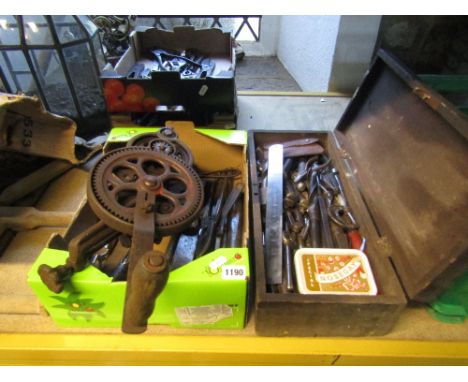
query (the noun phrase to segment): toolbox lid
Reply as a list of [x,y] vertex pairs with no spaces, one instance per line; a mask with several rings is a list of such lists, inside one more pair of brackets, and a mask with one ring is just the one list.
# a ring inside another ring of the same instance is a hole
[[336,136],[342,148],[357,176],[361,194],[380,235],[386,238],[389,245],[389,254],[409,298],[413,300],[425,302],[433,300],[458,276],[468,269],[468,119],[443,97],[417,80],[415,75],[393,56],[386,51],[380,50],[338,124],[336,130]]

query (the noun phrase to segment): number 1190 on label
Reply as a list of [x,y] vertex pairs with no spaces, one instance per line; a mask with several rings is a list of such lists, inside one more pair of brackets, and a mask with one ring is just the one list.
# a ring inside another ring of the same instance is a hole
[[246,277],[246,273],[245,266],[239,266],[230,265],[226,266],[222,266],[222,279],[225,280],[244,280]]

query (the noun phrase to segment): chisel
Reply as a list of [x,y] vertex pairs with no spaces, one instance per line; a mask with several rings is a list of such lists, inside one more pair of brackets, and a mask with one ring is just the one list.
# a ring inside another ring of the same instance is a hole
[[274,285],[282,284],[283,278],[282,272],[283,264],[282,246],[283,226],[283,146],[280,144],[276,144],[269,147],[268,152],[268,165],[265,222],[265,248],[266,274],[267,284]]

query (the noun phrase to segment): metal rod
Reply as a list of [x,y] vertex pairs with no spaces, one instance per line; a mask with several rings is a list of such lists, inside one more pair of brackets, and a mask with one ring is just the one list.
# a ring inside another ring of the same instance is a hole
[[20,37],[21,40],[22,50],[24,56],[30,69],[32,76],[36,85],[36,88],[44,105],[47,110],[50,110],[50,106],[43,90],[42,85],[38,77],[33,65],[31,58],[29,54],[29,50],[27,47],[25,36],[22,16],[16,16],[18,21]]
[[[1,66],[0,67],[0,78],[4,86],[7,93],[13,93],[12,89]],[[2,52],[3,54],[4,56],[4,52]]]
[[[2,54],[3,56],[7,66],[12,76],[12,79],[17,89],[16,91],[22,91],[22,89],[18,81],[17,77],[10,60],[7,53],[2,52]],[[21,50],[21,46],[20,47],[19,45],[18,50]]]
[[[58,47],[53,44],[46,45],[44,44],[40,44],[36,45],[32,44],[28,44],[26,48],[26,49],[31,50],[58,49],[56,48]],[[88,39],[78,39],[80,40],[75,40],[67,42],[61,43],[60,42],[60,47],[67,48],[71,46],[78,45],[83,43],[88,42]],[[15,50],[20,50],[24,48],[24,46],[20,45],[9,45],[5,46],[0,46],[0,50],[4,50],[8,51]]]
[[[85,41],[89,43],[90,52],[96,72],[95,73],[95,78],[99,78],[100,74],[100,70],[98,60],[97,62],[96,52],[93,40],[94,35],[92,35],[89,33],[81,21],[78,16],[73,16],[80,27],[83,33],[89,38]],[[103,95],[104,91],[101,81],[97,80],[97,83],[101,93]],[[101,41],[100,38],[98,31],[95,35],[98,39],[100,44]],[[97,48],[102,50],[102,45],[101,47],[97,47]]]

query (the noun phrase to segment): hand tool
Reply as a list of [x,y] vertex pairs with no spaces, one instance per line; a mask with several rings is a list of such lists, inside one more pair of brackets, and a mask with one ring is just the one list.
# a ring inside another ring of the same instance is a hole
[[303,229],[304,225],[304,218],[300,210],[296,208],[297,209],[292,209],[292,211],[298,230],[297,232],[299,232]]
[[265,157],[265,153],[263,149],[259,147],[256,148],[257,166],[257,170],[259,182],[259,198],[262,208],[264,208],[266,201],[267,174],[267,169],[268,163]]
[[334,248],[333,237],[331,232],[327,205],[326,201],[324,197],[324,191],[320,183],[320,174],[317,178],[317,200],[319,208],[321,223],[321,235],[322,247],[329,248]]
[[296,217],[293,209],[287,209],[285,213],[286,215],[286,221],[288,222],[290,229],[291,232],[298,233],[301,231],[303,226],[300,221],[298,221]]
[[[331,224],[331,230],[333,235],[334,241],[336,244],[336,248],[341,248],[345,249],[350,247],[348,240],[348,238],[343,229],[342,226],[335,224]],[[332,220],[334,223],[333,219]]]
[[200,63],[202,67],[200,75],[199,74],[200,78],[205,78],[212,75],[216,66],[215,61],[207,57],[201,59]]
[[294,183],[296,183],[296,184],[300,182],[306,177],[307,173],[307,161],[303,158],[298,161],[296,170],[296,174],[293,179]]
[[112,277],[112,281],[125,281],[127,272],[129,249],[131,245],[131,239],[125,235],[120,235],[119,237],[105,244],[102,248],[91,254],[89,264],[97,267],[100,271],[109,276]]
[[38,272],[45,285],[54,293],[60,293],[63,289],[67,280],[71,277],[74,272],[82,271],[88,264],[90,255],[118,237],[119,233],[109,227],[101,221],[99,221],[75,237],[69,244],[69,255],[64,265],[60,265],[56,267],[51,267],[46,264],[39,265]]
[[211,211],[214,201],[214,192],[216,183],[212,182],[205,182],[204,188],[205,190],[205,195],[207,195],[204,206],[202,208],[199,219],[199,227],[196,238],[196,246],[194,254],[194,258],[199,257],[202,249],[200,248],[204,247],[208,248],[209,244],[210,236],[210,231],[214,230],[214,225],[212,222]]
[[199,56],[193,52],[179,52],[179,54],[170,52],[162,49],[153,49],[152,52],[158,63],[160,71],[176,71],[180,73],[181,77],[186,78],[204,78],[213,74],[215,67],[215,61],[208,57]]
[[112,277],[112,281],[125,281],[127,278],[128,267],[129,259],[129,254],[127,250],[127,253],[115,269],[111,275]]
[[256,160],[257,170],[259,177],[263,176],[262,175],[265,171],[264,166],[264,162],[262,160],[258,159]]
[[131,238],[125,235],[120,235],[114,242],[110,242],[110,245],[106,245],[105,247],[109,247],[109,255],[105,254],[105,258],[101,261],[98,260],[98,264],[93,264],[92,259],[90,264],[97,266],[102,272],[111,277],[113,282],[120,281],[124,281],[127,279],[127,275],[129,258],[129,253],[131,245]]
[[298,247],[301,248],[306,247],[307,245],[310,227],[310,221],[307,216],[304,219],[305,223],[302,229],[299,233],[298,238]]
[[159,132],[153,133],[145,133],[136,135],[127,142],[127,147],[136,146],[148,147],[154,150],[177,158],[183,161],[191,167],[193,164],[193,156],[188,146],[178,139],[178,137],[174,130],[169,128],[162,128]]
[[[265,164],[266,164],[265,151],[266,150],[265,148],[257,147],[255,150],[255,154],[257,161],[259,161],[262,165]],[[265,168],[262,168],[258,166],[257,169],[260,173],[263,173],[265,170]]]
[[287,177],[286,175],[289,173],[294,163],[293,159],[291,158],[286,158],[285,160],[284,158],[283,168],[283,172],[285,175],[285,177]]
[[203,204],[203,191],[202,182],[192,167],[173,157],[154,151],[150,147],[133,146],[112,150],[99,159],[90,173],[87,192],[88,203],[95,214],[100,220],[93,226],[73,239],[69,248],[70,255],[65,265],[52,268],[44,264],[39,267],[39,273],[44,283],[53,291],[57,293],[63,289],[64,282],[75,272],[82,270],[88,263],[90,254],[123,233],[133,236],[128,259],[127,282],[122,326],[122,330],[127,333],[140,333],[146,330],[148,319],[154,308],[155,300],[166,284],[169,271],[169,260],[165,254],[153,250],[153,242],[163,236],[176,234],[187,228],[198,215]]
[[103,269],[104,265],[111,255],[113,250],[118,242],[118,238],[117,238],[112,241],[108,243],[107,243],[101,248],[92,254],[89,261],[90,264],[93,265],[104,272],[105,273]]
[[234,205],[237,201],[242,192],[242,184],[232,188],[223,205],[219,222],[216,230],[216,234],[215,249],[220,249],[223,245],[222,241],[227,228],[227,222],[228,216]]
[[127,75],[127,78],[131,79],[138,78],[143,78],[142,73],[145,69],[145,65],[141,63],[137,62],[138,63],[134,64],[130,70]]
[[225,196],[228,181],[227,178],[222,178],[217,181],[211,189],[215,191],[210,196],[210,204],[207,209],[205,209],[202,218],[202,226],[199,235],[194,258],[197,258],[213,250],[216,239],[216,229],[221,216],[221,210]]
[[356,249],[360,249],[362,244],[362,238],[359,232],[359,226],[353,216],[349,208],[342,205],[336,204],[332,204],[329,208],[329,213],[330,219],[343,229],[347,236],[350,242],[351,248]]
[[285,176],[284,182],[285,186],[285,190],[284,205],[288,208],[292,208],[298,203],[300,198],[300,194],[298,193],[289,177]]
[[0,205],[10,205],[33,191],[46,184],[75,166],[69,162],[58,160],[54,160],[32,173],[24,177],[13,184],[5,188],[0,194]]
[[262,178],[261,176],[260,180],[259,197],[262,207],[265,207],[267,202],[267,191],[268,183],[267,185],[268,179],[268,172],[267,170],[262,174]]
[[301,195],[298,205],[298,208],[299,210],[303,215],[306,214],[308,208],[310,204],[309,197],[307,192],[302,192]]
[[178,239],[170,267],[171,271],[176,269],[193,261],[195,253],[197,242],[197,235],[191,235],[181,234]]
[[[175,234],[184,230],[197,216],[202,206],[203,192],[201,181],[193,169],[179,160],[144,147],[135,146],[114,150],[108,153],[99,161],[91,172],[88,190],[88,201],[95,214],[115,230],[132,235],[127,275],[127,284],[122,325],[122,330],[127,333],[140,333],[146,330],[147,320],[153,311],[155,300],[166,284],[169,271],[167,255],[152,249],[155,238]],[[127,177],[127,170],[122,175],[122,168],[131,169],[138,177],[133,181],[122,181],[121,176]]]
[[265,222],[265,228],[266,278],[268,284],[281,284],[283,280],[282,269],[282,262],[283,258],[282,253],[283,211],[283,145],[276,144],[269,147],[268,152],[268,164],[267,187],[266,203]]
[[201,68],[201,64],[185,56],[171,53],[169,51],[161,49],[154,49],[151,51],[156,57],[160,57],[162,59],[163,56],[171,59],[175,58],[175,59],[184,61],[189,64],[193,66]]
[[301,181],[301,182],[296,183],[296,187],[299,192],[303,192],[305,191],[307,186],[306,187],[306,183]]
[[242,229],[243,207],[243,194],[241,194],[237,200],[229,215],[229,226],[226,233],[226,238],[223,244],[224,247],[229,248],[238,248],[242,247]]
[[200,178],[204,180],[214,180],[224,178],[229,179],[233,179],[237,178],[241,175],[241,171],[239,169],[235,168],[225,168],[225,169],[213,171],[209,172],[199,173]]
[[293,275],[293,270],[292,272],[293,265],[292,254],[292,250],[291,246],[292,246],[291,238],[289,234],[289,229],[287,221],[285,227],[282,238],[283,245],[284,267],[284,274],[283,287],[285,290],[285,292],[294,292]]
[[360,249],[363,243],[363,240],[359,232],[359,226],[354,218],[345,195],[344,188],[341,182],[338,171],[334,168],[330,169],[334,177],[339,190],[339,195],[340,199],[336,198],[338,204],[332,207],[331,211],[330,216],[338,224],[342,226],[344,230],[347,235],[351,245],[351,248],[356,249]]
[[67,227],[73,218],[74,214],[73,212],[58,211],[41,211],[33,207],[0,207],[0,237],[7,228],[17,231],[33,229],[41,226],[58,227]]
[[309,235],[311,242],[312,248],[317,248],[321,247],[321,240],[320,217],[320,213],[318,200],[317,195],[312,196],[312,201],[308,209],[308,214],[310,223],[309,230]]
[[[307,156],[318,155],[323,153],[324,151],[323,147],[316,143],[311,144],[302,146],[295,146],[284,148],[283,154],[284,158],[289,158]],[[268,158],[268,155],[266,155],[266,158]],[[267,154],[268,152],[264,153]]]
[[[317,142],[320,140],[317,138],[303,138],[301,139],[296,139],[292,140],[284,141],[281,143],[283,147],[284,148],[300,146],[304,146],[312,144]],[[267,145],[263,145],[261,150],[263,151],[267,151],[271,145],[271,144]]]

